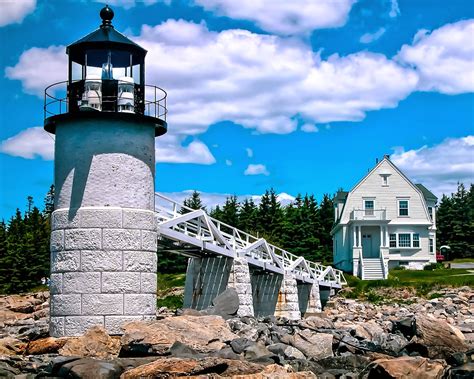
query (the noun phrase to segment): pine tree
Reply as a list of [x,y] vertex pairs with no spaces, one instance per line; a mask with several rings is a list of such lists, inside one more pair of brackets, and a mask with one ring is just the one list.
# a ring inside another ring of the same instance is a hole
[[257,227],[262,237],[266,238],[268,242],[278,245],[281,238],[281,235],[283,223],[283,212],[280,204],[277,199],[277,195],[272,187],[271,189],[266,191],[261,200],[258,210],[258,223]]
[[[197,210],[201,209],[206,210],[205,206],[204,206],[200,197],[200,193],[195,190],[194,190],[191,196],[183,201],[184,206],[192,209]],[[182,214],[189,213],[190,211],[182,207],[181,212]]]
[[222,208],[221,213],[219,220],[220,221],[234,227],[237,227],[239,222],[239,207],[240,205],[235,195],[227,197],[225,204]]
[[5,222],[2,220],[0,223],[0,293],[1,293],[6,283],[9,274],[9,270],[8,266],[6,262],[7,258],[7,228]]
[[251,199],[245,199],[241,205],[238,217],[238,228],[250,234],[257,234],[258,213],[258,209],[253,200]]
[[51,215],[54,210],[55,189],[54,185],[51,185],[49,190],[46,195],[44,201],[44,210],[43,212],[48,215]]

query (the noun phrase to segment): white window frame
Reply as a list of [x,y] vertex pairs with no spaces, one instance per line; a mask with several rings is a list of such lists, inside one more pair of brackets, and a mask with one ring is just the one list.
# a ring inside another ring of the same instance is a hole
[[[389,236],[389,247],[392,248],[397,248],[397,234],[395,233],[390,233]],[[390,246],[393,241],[395,244],[395,246]],[[394,239],[391,238],[394,236]]]
[[430,219],[431,222],[435,221],[434,220],[434,216],[433,218],[434,211],[433,207],[429,206],[428,208],[428,212]]
[[[398,217],[411,217],[409,216],[410,214],[409,210],[410,206],[410,202],[409,199],[405,199],[403,198],[401,199],[397,199],[397,205],[398,213]],[[401,202],[405,202],[407,203],[407,207],[406,208],[407,213],[406,215],[402,215],[400,211],[401,211],[400,204]]]
[[[372,199],[363,199],[364,212],[364,216],[375,216],[375,211],[374,213],[375,207],[375,199],[371,198]],[[366,205],[367,202],[372,202],[372,208],[367,208]]]
[[[396,233],[390,233],[389,236],[389,248],[392,249],[420,249],[421,247],[421,242],[420,235],[419,233],[407,232],[398,232]],[[400,235],[409,235],[410,237],[410,245],[408,246],[400,246]],[[416,241],[414,237],[414,236],[418,236],[418,240]],[[395,246],[391,246],[391,245],[394,241],[395,242]],[[415,242],[419,242],[416,244],[419,246],[415,246]],[[395,236],[395,239],[393,239],[393,236]]]
[[[400,248],[408,248],[412,247],[412,237],[411,233],[398,233],[397,236],[397,243]],[[408,241],[405,240],[403,242],[401,239],[402,236],[408,236]],[[404,245],[408,242],[408,245],[406,246]],[[403,243],[403,247],[402,245]]]
[[[412,236],[412,247],[415,248],[419,248],[420,246],[420,237],[419,233],[413,233]],[[415,236],[417,236],[416,240],[415,237]],[[416,246],[415,244],[416,242]]]
[[429,253],[434,253],[434,238],[430,237],[429,240]]

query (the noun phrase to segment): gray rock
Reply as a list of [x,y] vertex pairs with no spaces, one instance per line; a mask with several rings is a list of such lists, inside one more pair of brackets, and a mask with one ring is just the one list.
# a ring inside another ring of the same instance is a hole
[[225,319],[229,319],[235,316],[239,308],[239,298],[237,293],[234,288],[229,287],[214,299],[212,303],[214,305],[200,312],[209,315],[219,315]]
[[8,378],[8,379],[16,377],[14,376],[20,374],[20,371],[17,369],[13,367],[8,363],[4,361],[0,361],[0,378]]
[[214,353],[213,356],[225,359],[240,360],[242,359],[242,357],[234,352],[231,347],[225,347],[220,350]]
[[244,354],[244,356],[246,359],[254,361],[263,358],[271,357],[274,354],[268,350],[264,344],[260,343],[254,343],[246,348]]
[[332,345],[333,341],[333,337],[331,334],[310,332],[312,331],[306,329],[299,332],[292,336],[289,341],[291,345],[295,347],[299,350],[306,356],[313,359],[317,360],[322,359],[333,356]]
[[168,352],[172,357],[197,359],[205,357],[206,355],[198,352],[192,348],[183,343],[179,342],[181,341],[177,341],[173,343]]
[[83,378],[90,378],[91,373],[94,373],[94,378],[101,379],[115,379],[119,377],[123,371],[123,367],[116,361],[103,361],[90,358],[84,358],[64,364],[57,374],[62,377]]
[[233,340],[230,343],[232,349],[236,354],[240,354],[244,352],[246,349],[252,345],[257,344],[253,341],[246,338],[238,338]]

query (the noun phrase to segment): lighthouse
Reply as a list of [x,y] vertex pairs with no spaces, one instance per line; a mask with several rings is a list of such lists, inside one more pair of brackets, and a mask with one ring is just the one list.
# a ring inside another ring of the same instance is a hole
[[51,297],[50,334],[55,337],[80,335],[92,326],[101,325],[111,334],[122,334],[122,324],[130,321],[154,319],[156,306],[157,228],[154,211],[155,155],[155,138],[166,133],[166,91],[145,83],[145,60],[147,51],[114,29],[112,22],[115,13],[107,6],[100,11],[101,23],[98,29],[67,47],[68,63],[68,81],[51,85],[45,91],[45,130],[55,135],[55,160],[54,179],[56,191],[55,206],[51,222]]

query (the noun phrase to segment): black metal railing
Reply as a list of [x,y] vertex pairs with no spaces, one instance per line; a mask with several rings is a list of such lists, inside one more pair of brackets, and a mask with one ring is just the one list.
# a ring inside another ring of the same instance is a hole
[[[98,89],[90,89],[93,80],[86,81],[82,80],[71,82],[65,81],[52,84],[45,89],[44,104],[44,117],[45,119],[56,115],[86,111],[129,113],[133,113],[148,116],[166,121],[167,113],[167,95],[166,91],[159,87],[151,85],[146,85],[142,86],[137,84],[118,80],[97,80]],[[120,92],[120,86],[131,86],[134,92]]]

